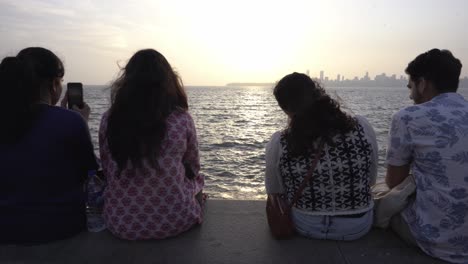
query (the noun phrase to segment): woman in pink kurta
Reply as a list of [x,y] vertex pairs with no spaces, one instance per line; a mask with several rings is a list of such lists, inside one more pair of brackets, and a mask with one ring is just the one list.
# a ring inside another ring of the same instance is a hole
[[103,115],[99,133],[100,152],[103,170],[109,184],[104,195],[105,201],[103,215],[109,230],[118,237],[131,240],[144,239],[161,239],[177,235],[202,222],[202,209],[197,197],[201,193],[204,183],[204,178],[199,172],[200,167],[198,149],[198,145],[194,123],[188,112],[187,98],[178,78],[164,57],[155,50],[141,50],[134,55],[123,70],[122,74],[113,85],[113,100],[111,108]]

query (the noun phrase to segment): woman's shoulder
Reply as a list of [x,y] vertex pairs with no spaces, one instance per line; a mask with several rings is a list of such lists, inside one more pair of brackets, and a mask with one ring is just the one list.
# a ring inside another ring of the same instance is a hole
[[366,134],[369,131],[373,131],[373,128],[369,121],[368,121],[366,117],[359,115],[355,115],[354,117],[357,122],[358,126],[362,128]]
[[107,122],[109,115],[109,110],[106,110],[101,116],[101,125],[103,124],[107,124]]
[[278,159],[278,155],[281,153],[281,149],[280,144],[281,146],[281,141],[282,131],[278,131],[274,133],[273,133],[271,137],[269,142],[265,145],[266,156],[266,160],[269,161],[277,160]]
[[371,124],[369,122],[366,117],[359,115],[355,115],[354,117],[357,122],[362,126],[371,126]]
[[279,131],[274,132],[270,138],[270,141],[279,141],[283,135],[284,133],[284,131],[283,130],[279,130]]
[[173,111],[169,115],[167,119],[170,122],[176,122],[180,123],[181,122],[185,124],[187,122],[193,122],[192,116],[190,114],[187,110],[181,109],[177,109]]
[[106,110],[101,116],[100,124],[99,128],[99,132],[100,134],[104,134],[104,131],[107,130],[108,119],[109,115],[109,110]]
[[280,130],[281,131],[277,131],[271,135],[269,142],[267,144],[267,148],[269,148],[276,145],[280,144],[281,139],[283,135],[284,131]]
[[109,110],[107,110],[102,114],[101,119],[107,119],[109,115]]
[[191,116],[188,110],[183,109],[179,108],[174,109],[171,113],[170,116],[181,117],[191,117]]
[[79,113],[76,112],[68,109],[62,108],[64,107],[46,105],[43,112],[47,118],[48,118],[55,121],[53,122],[60,124],[61,126],[68,125],[82,125],[86,123]]
[[366,138],[367,138],[373,142],[373,144],[377,144],[376,141],[376,135],[374,130],[371,124],[370,123],[364,116],[356,115],[355,117],[358,122],[359,126],[363,128],[362,129]]
[[68,138],[73,141],[77,138],[84,138],[89,132],[86,122],[79,113],[61,107],[55,106],[45,105],[41,105],[39,110],[40,114],[37,120],[38,122],[36,126],[39,129],[43,131],[50,131],[49,134],[57,138]]

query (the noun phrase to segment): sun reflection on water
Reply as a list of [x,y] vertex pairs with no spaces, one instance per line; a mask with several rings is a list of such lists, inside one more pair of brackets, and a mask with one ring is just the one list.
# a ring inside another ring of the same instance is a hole
[[[287,118],[278,105],[272,93],[272,87],[187,87],[189,99],[190,112],[196,124],[199,143],[201,162],[201,171],[206,177],[206,186],[205,190],[211,198],[230,199],[265,199],[264,177],[265,159],[265,146],[274,132],[286,126]],[[379,149],[378,183],[382,181],[385,172],[384,161],[388,129],[392,114],[402,107],[412,104],[408,97],[408,89],[403,88],[338,88],[326,89],[332,96],[336,94],[340,97],[343,108],[353,113],[366,117],[376,132]],[[94,144],[97,152],[97,134],[101,115],[108,107],[109,90],[102,89],[102,87],[85,87],[85,99],[90,103],[92,110],[90,121],[90,128]],[[468,99],[468,89],[459,91]]]

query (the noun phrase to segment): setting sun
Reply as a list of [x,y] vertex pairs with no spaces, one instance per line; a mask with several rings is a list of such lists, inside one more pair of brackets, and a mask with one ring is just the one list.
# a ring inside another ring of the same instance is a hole
[[[106,1],[55,2],[26,0],[22,1],[0,1],[2,25],[2,44],[0,51],[2,55],[15,54],[21,47],[34,45],[47,46],[56,52],[65,62],[67,69],[66,79],[94,84],[106,84],[114,79],[121,65],[138,49],[154,48],[162,52],[181,75],[187,85],[222,85],[232,82],[273,82],[288,72],[296,71],[303,72],[310,71],[311,76],[317,76],[322,69],[331,79],[340,74],[351,79],[369,72],[372,77],[383,72],[401,75],[405,65],[416,53],[435,47],[451,49],[464,61],[468,56],[463,25],[467,23],[466,16],[460,13],[465,5],[464,1],[451,1],[449,6],[442,1],[432,1],[430,5],[423,1],[395,1],[389,2],[361,1],[304,1],[300,0],[284,1],[221,1],[207,0],[195,1],[141,1],[137,3]],[[432,17],[431,21],[441,21],[428,27],[428,20],[422,14]],[[462,76],[466,76],[467,70],[463,69]]]

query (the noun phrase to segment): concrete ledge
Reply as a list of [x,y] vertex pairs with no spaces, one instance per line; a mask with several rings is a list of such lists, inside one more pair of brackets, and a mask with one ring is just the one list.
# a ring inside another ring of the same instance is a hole
[[0,263],[162,263],[317,263],[382,263],[444,263],[425,255],[417,249],[407,247],[393,232],[374,229],[367,235],[359,240],[351,242],[341,242],[306,239],[298,236],[290,240],[284,241],[275,241],[270,235],[266,221],[264,201],[208,200],[204,224],[174,238],[160,241],[143,241],[133,242],[121,240],[114,237],[107,231],[96,233],[83,233],[73,238],[44,245],[30,246],[0,246]]

